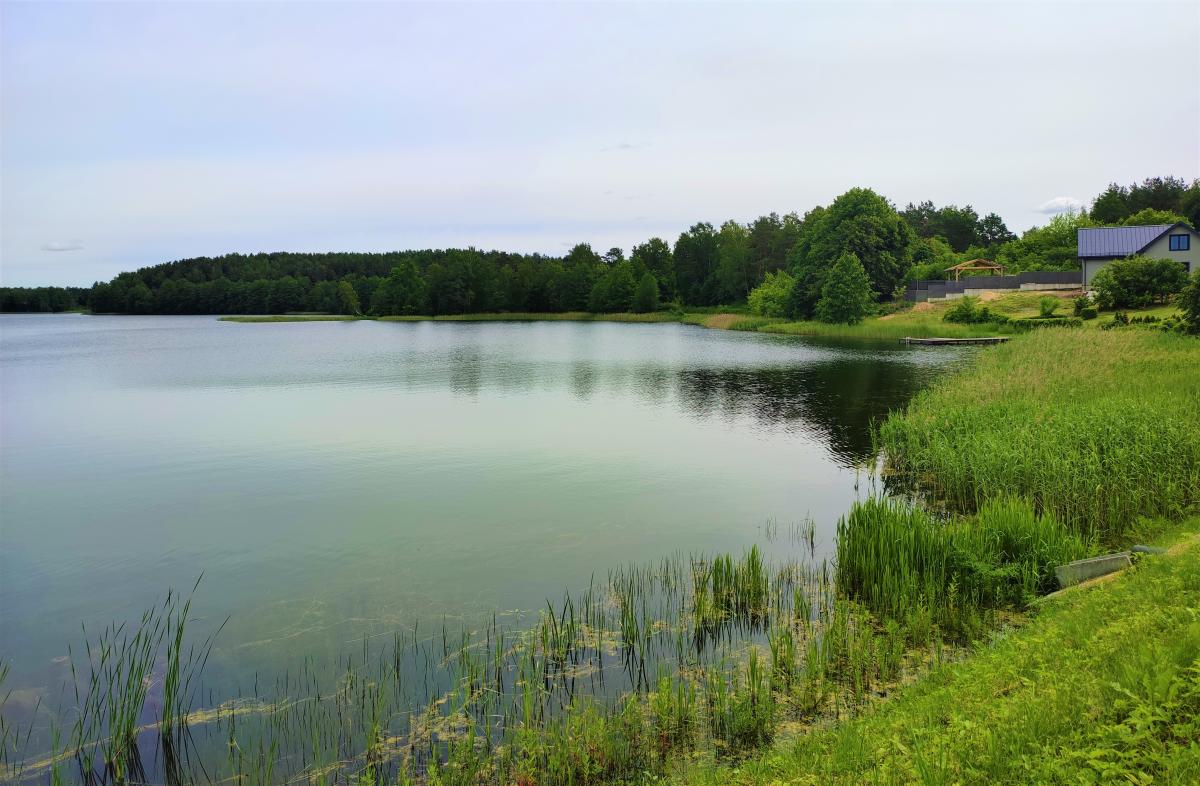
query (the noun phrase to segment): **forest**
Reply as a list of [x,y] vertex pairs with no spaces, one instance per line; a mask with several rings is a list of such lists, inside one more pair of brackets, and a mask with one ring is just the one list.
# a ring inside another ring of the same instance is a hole
[[900,209],[871,189],[855,188],[803,215],[771,213],[748,222],[695,223],[673,242],[655,237],[633,247],[628,255],[619,247],[600,252],[581,242],[562,257],[468,249],[416,250],[379,253],[258,253],[184,259],[126,272],[87,288],[0,288],[0,310],[44,312],[88,309],[95,313],[164,314],[277,314],[306,311],[358,315],[435,315],[492,312],[615,312],[746,304],[759,313],[837,321],[854,318],[878,302],[890,300],[908,279],[942,278],[948,266],[976,256],[996,260],[1009,272],[1076,269],[1076,229],[1082,226],[1186,222],[1200,224],[1200,180],[1156,176],[1128,186],[1112,184],[1093,200],[1090,211],[1064,213],[1016,237],[995,212],[980,216],[972,206],[909,204]]

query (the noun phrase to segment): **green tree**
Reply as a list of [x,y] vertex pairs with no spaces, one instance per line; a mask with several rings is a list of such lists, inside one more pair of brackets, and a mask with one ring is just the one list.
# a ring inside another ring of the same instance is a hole
[[1111,182],[1097,198],[1093,200],[1091,213],[1092,221],[1102,224],[1112,224],[1119,223],[1129,216],[1129,189]]
[[625,260],[624,254],[622,249],[618,247],[612,247],[600,257],[604,265],[613,266]]
[[749,293],[747,300],[751,312],[757,315],[771,317],[782,317],[787,315],[788,303],[795,281],[787,271],[781,270],[767,273],[763,281]]
[[1068,212],[1054,216],[1044,227],[1035,227],[1028,230],[1019,239],[1006,244],[1000,248],[995,257],[996,261],[1003,265],[1007,274],[1035,270],[1050,270],[1075,271],[1079,270],[1077,234],[1079,229],[1096,225],[1084,212]]
[[1184,217],[1172,211],[1152,208],[1144,208],[1124,219],[1121,224],[1125,226],[1152,225],[1163,224],[1188,223]]
[[989,213],[980,220],[977,233],[978,241],[986,247],[993,248],[1016,239],[1015,235],[1009,230],[999,215],[995,213]]
[[723,223],[717,235],[718,261],[710,288],[713,300],[720,303],[730,303],[743,300],[749,291],[751,274],[749,267],[750,259],[749,233],[746,227],[731,220]]
[[710,223],[702,222],[694,225],[688,230],[680,235],[674,247],[674,258],[679,295],[685,303],[700,305],[715,305],[711,284],[711,276],[717,267],[720,255],[715,230]]
[[905,281],[926,280],[942,280],[946,278],[946,269],[961,261],[942,237],[936,237],[920,238],[913,244],[912,264],[905,277]]
[[633,276],[633,267],[629,261],[623,261],[616,264],[596,281],[589,295],[588,310],[594,313],[606,313],[625,312],[630,310],[636,285]]
[[802,286],[820,293],[826,272],[847,253],[853,254],[859,261],[870,279],[870,287],[882,298],[892,294],[910,266],[914,234],[906,221],[900,217],[888,202],[870,189],[855,188],[838,197],[823,213],[810,230],[808,217],[793,253],[794,263],[793,273]]
[[630,259],[637,265],[652,273],[656,279],[659,295],[670,300],[676,295],[675,282],[675,266],[671,247],[662,239],[655,237],[633,248]]
[[1177,212],[1194,228],[1200,228],[1200,179],[1196,179],[1189,187],[1180,198]]
[[1168,176],[1147,178],[1139,184],[1133,184],[1129,189],[1129,208],[1131,214],[1146,208],[1174,211],[1178,210],[1179,204],[1187,189],[1187,184],[1183,179]]
[[1187,274],[1179,261],[1135,256],[1108,263],[1096,273],[1092,280],[1097,304],[1104,309],[1143,307],[1154,301],[1163,302],[1171,295],[1180,292],[1187,283]]
[[358,295],[352,284],[349,281],[343,280],[338,283],[338,301],[340,314],[357,315],[361,313],[361,308]]
[[1200,269],[1191,274],[1187,284],[1182,290],[1177,301],[1177,306],[1183,314],[1186,332],[1195,335],[1200,335]]
[[816,316],[820,321],[829,323],[858,324],[870,311],[875,295],[871,287],[871,279],[855,253],[845,252],[830,270],[822,287],[821,297],[816,307]]
[[1093,201],[1090,215],[1093,220],[1100,224],[1118,224],[1131,214],[1128,189],[1115,183],[1110,183],[1108,187]]
[[632,310],[638,313],[645,313],[653,311],[658,308],[659,290],[657,279],[653,273],[647,270],[639,280],[632,299]]
[[426,295],[426,284],[413,261],[407,260],[400,265],[393,267],[388,277],[377,287],[372,296],[371,307],[374,313],[381,316],[398,315],[413,315],[421,313],[425,309]]

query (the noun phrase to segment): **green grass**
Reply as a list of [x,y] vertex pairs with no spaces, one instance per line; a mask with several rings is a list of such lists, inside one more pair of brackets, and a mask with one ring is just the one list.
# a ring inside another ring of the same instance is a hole
[[680,321],[680,315],[666,310],[646,313],[611,313],[565,312],[546,313],[530,312],[507,312],[428,316],[397,316],[379,317],[379,321],[445,321],[460,322],[483,321],[592,321],[646,323],[675,322]]
[[370,318],[350,315],[322,314],[286,314],[282,315],[236,315],[219,317],[219,321],[242,323],[271,323],[296,322],[345,321],[354,321]]
[[[1171,556],[1145,558],[1134,571],[1099,586],[1078,588],[1045,600],[1035,620],[966,660],[941,667],[864,716],[830,729],[803,734],[761,757],[731,765],[691,765],[677,779],[691,783],[726,784],[789,783],[803,784],[914,783],[1200,783],[1200,623],[1195,610],[1200,604],[1200,548],[1193,548]],[[1194,531],[1200,524],[1195,517],[1184,525]]]
[[899,339],[907,337],[922,338],[938,337],[953,338],[973,338],[999,335],[1005,333],[993,325],[970,325],[943,322],[940,317],[927,313],[912,314],[903,311],[886,320],[879,318],[870,318],[856,325],[841,325],[810,321],[769,323],[758,328],[759,332],[806,336],[839,337],[869,339]]
[[1119,543],[1141,515],[1181,517],[1200,500],[1200,341],[1149,330],[1095,331],[1050,329],[1035,332],[979,354],[977,363],[916,396],[906,411],[889,416],[879,429],[879,438],[895,476],[926,492],[930,500],[959,512],[971,512],[990,497],[1009,493],[1026,497],[1080,533]]

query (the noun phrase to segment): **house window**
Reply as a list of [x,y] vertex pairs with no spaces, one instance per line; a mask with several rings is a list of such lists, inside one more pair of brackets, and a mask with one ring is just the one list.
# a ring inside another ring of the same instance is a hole
[[1188,251],[1190,248],[1190,236],[1187,234],[1175,234],[1169,236],[1169,251]]

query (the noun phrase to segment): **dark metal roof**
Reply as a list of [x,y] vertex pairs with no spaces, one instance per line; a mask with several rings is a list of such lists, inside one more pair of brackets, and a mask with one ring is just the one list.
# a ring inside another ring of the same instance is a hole
[[1175,225],[1164,224],[1121,227],[1079,228],[1077,237],[1079,257],[1122,257],[1134,255],[1152,243]]

